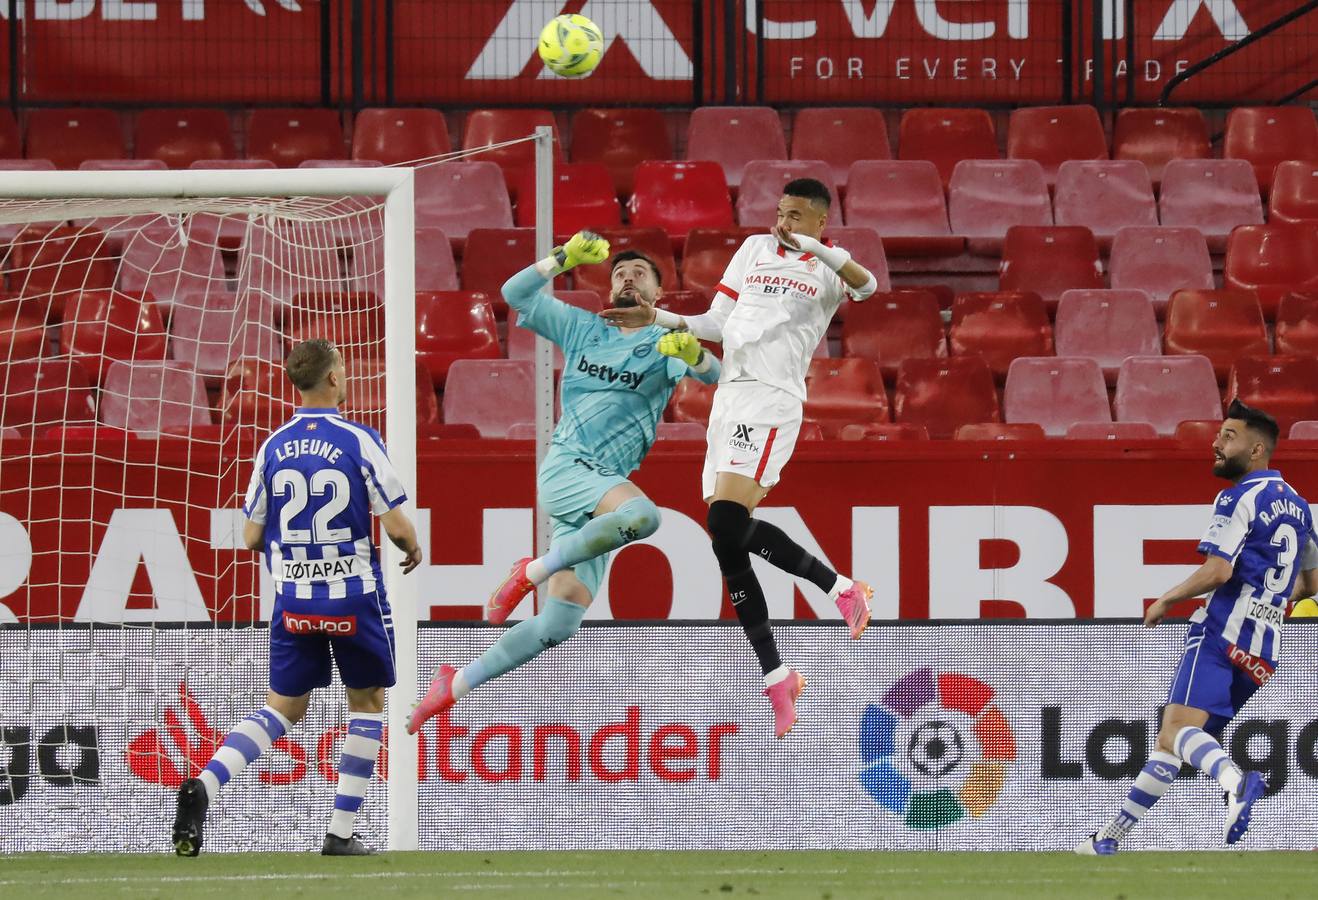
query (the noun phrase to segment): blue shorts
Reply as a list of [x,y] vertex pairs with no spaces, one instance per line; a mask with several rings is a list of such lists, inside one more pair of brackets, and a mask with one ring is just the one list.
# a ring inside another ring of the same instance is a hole
[[[614,487],[629,482],[627,477],[594,461],[558,447],[552,447],[542,463],[538,477],[539,502],[551,516],[553,543],[577,531],[589,522],[601,499]],[[604,576],[609,554],[604,554],[574,566],[573,572],[593,596],[597,595]]]
[[1228,643],[1221,636],[1206,632],[1202,624],[1191,624],[1185,643],[1185,649],[1169,691],[1167,702],[1183,705],[1209,712],[1209,719],[1204,730],[1216,736],[1234,717],[1257,690],[1259,685],[1247,672],[1233,664],[1228,656]]
[[394,639],[390,607],[382,592],[332,600],[290,599],[281,597],[276,600],[270,630],[270,690],[283,696],[296,697],[331,684],[333,660],[346,687],[357,689],[392,686],[395,682]]

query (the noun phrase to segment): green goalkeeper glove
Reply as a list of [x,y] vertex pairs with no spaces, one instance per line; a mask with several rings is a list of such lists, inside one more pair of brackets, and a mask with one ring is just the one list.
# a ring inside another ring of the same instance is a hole
[[591,231],[580,231],[573,235],[564,245],[554,248],[552,255],[558,265],[558,273],[564,272],[583,264],[594,264],[602,262],[608,257],[610,248],[608,241]]
[[662,336],[658,343],[658,349],[661,354],[679,359],[694,368],[699,363],[704,351],[697,338],[687,331],[673,331]]

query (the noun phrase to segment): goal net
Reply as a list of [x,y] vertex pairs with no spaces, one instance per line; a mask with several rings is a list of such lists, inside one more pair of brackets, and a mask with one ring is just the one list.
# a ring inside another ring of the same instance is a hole
[[[0,819],[0,852],[43,850],[161,850],[167,847],[176,786],[199,771],[232,726],[265,702],[272,588],[256,554],[241,548],[241,503],[258,443],[291,415],[297,398],[281,367],[288,348],[307,337],[329,337],[346,357],[349,385],[345,414],[381,430],[404,483],[415,490],[416,409],[435,404],[428,378],[419,393],[414,350],[412,172],[406,169],[310,169],[293,171],[0,172],[0,240],[7,246],[0,299]],[[346,712],[338,681],[315,698],[306,719],[213,802],[206,849],[296,850],[319,846],[332,808]],[[401,724],[416,691],[414,582],[396,577],[396,551],[386,540],[383,559],[399,649],[399,685],[391,692],[387,757],[362,809],[362,830],[398,849],[416,845],[416,750]]]

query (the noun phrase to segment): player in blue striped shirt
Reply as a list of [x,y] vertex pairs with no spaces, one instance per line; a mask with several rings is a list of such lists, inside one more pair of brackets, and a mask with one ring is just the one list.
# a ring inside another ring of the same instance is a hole
[[[676,385],[688,375],[710,385],[718,381],[721,366],[687,333],[670,333],[662,327],[614,328],[595,315],[556,300],[546,289],[553,277],[577,265],[604,262],[609,243],[589,232],[580,232],[545,259],[508,279],[502,293],[518,315],[517,322],[563,348],[562,416],[538,475],[538,498],[552,516],[553,544],[543,557],[520,559],[486,606],[486,620],[500,625],[536,585],[545,584],[548,596],[538,614],[509,628],[486,652],[461,670],[442,664],[408,723],[409,733],[415,733],[425,721],[444,712],[474,688],[525,663],[575,633],[600,586],[610,552],[655,533],[661,520],[657,506],[629,480],[656,438],[657,425]],[[619,253],[611,263],[611,300],[614,307],[652,306],[662,293],[661,273],[653,261],[636,251]]]
[[1219,743],[1224,728],[1275,670],[1286,606],[1294,594],[1311,595],[1318,587],[1318,553],[1309,505],[1269,466],[1280,432],[1272,416],[1235,400],[1213,446],[1215,458],[1213,473],[1234,483],[1218,494],[1209,527],[1197,550],[1208,558],[1191,576],[1159,598],[1146,610],[1145,625],[1157,626],[1173,604],[1211,592],[1206,604],[1192,615],[1181,661],[1173,678],[1156,747],[1114,819],[1076,848],[1081,855],[1109,855],[1163,794],[1186,762],[1215,779],[1226,793],[1225,842],[1237,843],[1249,827],[1252,808],[1268,788],[1259,772],[1241,772]]
[[414,527],[401,510],[407,496],[377,431],[341,417],[337,408],[346,398],[346,371],[341,354],[325,339],[298,343],[286,361],[286,372],[301,394],[302,404],[290,421],[273,432],[259,449],[244,506],[244,541],[249,549],[262,551],[277,590],[270,630],[270,689],[265,706],[236,726],[199,776],[181,785],[172,842],[178,855],[195,856],[200,850],[207,807],[220,788],[254,761],[305,716],[312,689],[329,686],[334,663],[346,688],[349,719],[341,756],[335,806],[321,852],[326,855],[366,855],[372,852],[352,832],[382,741],[385,688],[395,684],[393,629],[377,549],[372,539],[372,516],[378,516],[385,534],[407,556],[401,564],[405,575],[420,565],[421,553]]

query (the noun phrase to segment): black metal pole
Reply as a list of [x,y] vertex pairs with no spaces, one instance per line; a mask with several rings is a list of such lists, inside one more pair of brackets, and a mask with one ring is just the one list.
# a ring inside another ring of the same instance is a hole
[[1318,87],[1318,79],[1310,81],[1296,90],[1292,91],[1270,104],[1278,106],[1284,105]]
[[1062,20],[1061,25],[1062,40],[1061,45],[1062,91],[1062,101],[1068,105],[1074,103],[1073,82],[1073,72],[1075,59],[1074,50],[1075,40],[1073,14],[1073,0],[1063,0],[1061,7]]
[[327,107],[332,105],[332,68],[331,64],[332,48],[331,3],[323,1],[320,5],[320,55],[321,105]]
[[1093,11],[1092,22],[1093,32],[1091,36],[1092,60],[1092,91],[1093,105],[1102,112],[1105,101],[1105,77],[1106,73],[1104,31],[1104,3],[1100,0],[1093,0],[1092,7]]
[[1136,81],[1135,30],[1136,26],[1135,9],[1135,0],[1125,0],[1124,9],[1124,24],[1127,68],[1126,77],[1126,103],[1130,105],[1134,104],[1136,99]]
[[724,35],[724,71],[723,102],[729,105],[736,103],[737,91],[737,29],[735,28],[737,8],[737,0],[725,0],[723,5],[724,19],[723,23]]
[[364,84],[364,27],[363,0],[352,0],[350,25],[351,33],[352,68],[352,107],[354,111],[358,110],[363,107]]
[[384,0],[385,28],[384,45],[385,84],[386,105],[393,106],[395,101],[394,41],[395,37],[394,0]]
[[708,54],[705,44],[704,15],[705,7],[704,3],[694,2],[692,6],[692,41],[693,51],[692,56],[693,62],[692,101],[694,107],[703,104],[704,82],[704,72]]
[[764,25],[765,21],[763,0],[752,0],[755,4],[755,18],[756,24],[755,47],[756,71],[756,103],[764,104],[766,74],[764,51],[765,46],[764,31]]

